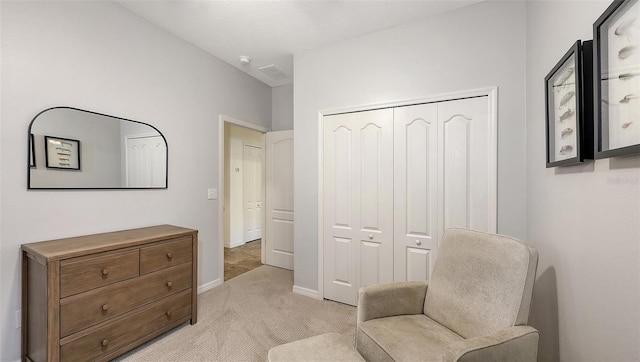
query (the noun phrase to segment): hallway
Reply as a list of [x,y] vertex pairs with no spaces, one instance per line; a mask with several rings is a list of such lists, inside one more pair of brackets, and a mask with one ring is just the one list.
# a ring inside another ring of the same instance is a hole
[[257,239],[240,246],[233,248],[224,248],[224,281],[228,280],[242,274],[254,269],[262,265],[261,260],[261,239]]

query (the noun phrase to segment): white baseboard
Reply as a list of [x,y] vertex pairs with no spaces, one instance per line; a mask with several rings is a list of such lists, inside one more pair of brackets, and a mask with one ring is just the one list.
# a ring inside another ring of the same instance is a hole
[[242,240],[238,240],[230,243],[231,244],[226,247],[232,248],[244,245],[245,244],[247,243]]
[[222,283],[221,279],[217,279],[207,283],[206,283],[198,287],[198,294],[201,294],[218,286],[222,285]]
[[315,299],[319,299],[319,294],[317,290],[314,290],[294,285],[292,291],[295,294],[301,295]]

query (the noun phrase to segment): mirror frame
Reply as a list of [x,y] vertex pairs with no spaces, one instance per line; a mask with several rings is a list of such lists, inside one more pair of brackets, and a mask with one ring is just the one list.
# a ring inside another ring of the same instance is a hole
[[[157,190],[168,189],[168,177],[169,171],[168,167],[169,149],[168,143],[163,133],[155,127],[147,123],[101,113],[68,106],[58,106],[45,109],[36,114],[29,124],[27,138],[27,189],[30,190]],[[82,112],[89,113],[96,115],[112,118],[118,120],[142,124],[151,128],[157,132],[163,139],[166,145],[165,170],[165,187],[31,187],[31,170],[33,166],[31,162],[31,154],[33,145],[32,132],[32,127],[37,118],[44,113],[55,109],[65,109]]]

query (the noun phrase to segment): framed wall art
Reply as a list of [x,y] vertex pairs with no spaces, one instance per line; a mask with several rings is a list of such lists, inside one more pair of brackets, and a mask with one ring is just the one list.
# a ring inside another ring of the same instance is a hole
[[594,41],[594,101],[595,133],[594,142],[596,159],[636,154],[640,154],[640,104],[638,98],[640,94],[640,18],[640,6],[637,0],[619,0],[612,3],[593,25]]
[[80,141],[76,140],[49,136],[44,136],[46,167],[54,169],[76,170],[80,170]]
[[593,121],[592,100],[592,77],[591,73],[592,63],[592,41],[581,42],[577,40],[548,74],[545,78],[546,108],[546,168],[553,167],[571,165],[593,158],[593,148],[592,143],[593,135],[591,126]]

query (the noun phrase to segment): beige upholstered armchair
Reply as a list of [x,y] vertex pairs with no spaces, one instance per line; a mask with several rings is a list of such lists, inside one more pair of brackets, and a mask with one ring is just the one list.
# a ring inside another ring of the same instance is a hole
[[404,282],[364,287],[360,289],[357,313],[357,328],[356,343],[358,352],[369,361],[536,361],[539,335],[537,330],[527,325],[538,256],[535,249],[513,238],[463,229],[450,229],[445,232],[440,245],[436,262],[428,285],[423,282]]

